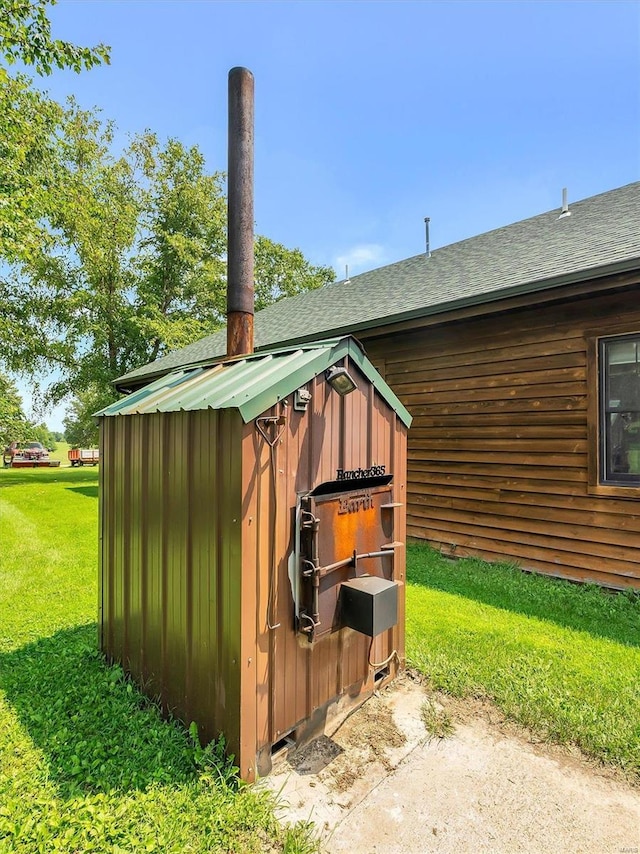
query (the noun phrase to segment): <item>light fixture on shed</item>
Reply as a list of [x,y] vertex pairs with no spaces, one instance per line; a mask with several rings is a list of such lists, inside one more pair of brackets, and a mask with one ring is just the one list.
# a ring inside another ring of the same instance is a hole
[[342,396],[344,396],[357,389],[357,385],[345,367],[335,365],[325,370],[325,378],[336,392]]

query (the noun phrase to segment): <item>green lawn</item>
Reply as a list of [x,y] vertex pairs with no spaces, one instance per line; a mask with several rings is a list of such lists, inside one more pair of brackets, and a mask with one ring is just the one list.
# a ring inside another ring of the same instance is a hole
[[106,667],[97,650],[97,468],[1,470],[0,477],[0,853],[11,852],[114,852],[167,852],[312,852],[317,848],[305,826],[282,831],[275,819],[274,804],[268,794],[237,785],[234,775],[215,750],[200,751],[180,725],[162,720],[157,710],[124,677],[119,667]]
[[53,460],[60,460],[62,466],[69,465],[68,456],[68,451],[71,446],[65,442],[56,442],[56,449],[49,454],[49,458]]
[[[268,795],[247,787],[238,789],[233,774],[213,748],[203,754],[180,725],[165,721],[116,667],[106,667],[97,650],[97,468],[0,470],[0,854],[11,852],[163,852],[303,852],[316,850],[307,827],[280,830]],[[640,781],[640,597],[610,594],[471,560],[451,563],[421,545],[409,548],[407,602],[407,649],[410,662],[428,676],[433,686],[460,695],[490,696],[513,718],[556,741],[573,742],[594,756],[619,766]]]
[[510,717],[551,740],[577,745],[589,755],[622,768],[640,783],[640,597],[637,593],[617,594],[521,572],[516,567],[493,565],[472,559],[451,562],[423,545],[412,545],[408,550],[407,625],[407,657],[413,665],[427,675],[433,687],[458,695],[489,697]]

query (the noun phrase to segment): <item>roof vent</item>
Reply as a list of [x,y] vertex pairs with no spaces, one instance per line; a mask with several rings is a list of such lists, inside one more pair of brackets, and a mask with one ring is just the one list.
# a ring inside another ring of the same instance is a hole
[[562,193],[562,208],[561,213],[558,218],[558,219],[570,216],[571,212],[568,207],[567,194],[567,188],[563,188]]
[[426,252],[426,256],[427,258],[431,257],[430,244],[430,239],[429,228],[430,220],[429,216],[424,218],[425,226]]

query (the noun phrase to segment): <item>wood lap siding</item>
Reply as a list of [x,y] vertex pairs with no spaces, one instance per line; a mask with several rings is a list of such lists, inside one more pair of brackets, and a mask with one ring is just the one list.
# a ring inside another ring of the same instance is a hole
[[510,560],[523,567],[571,579],[592,581],[611,586],[640,586],[640,500],[632,489],[626,497],[595,496],[589,492],[589,418],[593,419],[592,380],[588,381],[588,338],[640,328],[640,303],[637,286],[630,290],[518,310],[363,339],[369,356],[415,418],[409,432],[408,471],[408,536],[427,540],[446,553]]

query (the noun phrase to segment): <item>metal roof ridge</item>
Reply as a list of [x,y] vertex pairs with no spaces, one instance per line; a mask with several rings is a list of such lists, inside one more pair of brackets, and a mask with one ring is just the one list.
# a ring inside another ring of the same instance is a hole
[[250,358],[258,358],[267,354],[275,356],[282,354],[291,352],[295,350],[326,349],[333,347],[345,338],[350,337],[347,333],[342,335],[330,336],[326,338],[299,344],[284,345],[277,343],[273,345],[267,345],[264,349],[258,348],[251,354]]
[[132,402],[126,398],[109,406],[99,414],[104,416],[127,415],[142,415],[211,409],[236,409],[246,424],[257,417],[342,359],[349,357],[386,403],[395,410],[401,420],[409,427],[411,416],[373,366],[360,343],[355,337],[347,335],[299,346],[280,348],[276,351],[252,354],[252,358],[219,362],[210,368],[176,372],[155,382],[134,394],[136,400]]
[[[304,384],[349,353],[349,336],[344,336],[333,347],[310,347],[306,349],[298,348],[290,360],[282,361],[278,364],[278,373],[271,377],[271,382],[255,394],[250,400],[236,404],[245,423],[253,419]],[[284,370],[293,361],[293,370]],[[298,358],[299,364],[295,365],[294,358]],[[274,391],[278,392],[274,398]]]
[[[289,344],[277,343],[266,344],[262,346],[257,346],[254,352],[248,356],[243,357],[243,360],[253,360],[268,355],[276,356],[285,353],[289,353],[295,350],[329,348],[335,346],[346,337],[353,337],[350,332],[344,333],[326,338],[319,341],[315,339],[304,341],[293,341]],[[225,355],[210,355],[175,367],[172,372],[193,370],[197,368],[206,370],[220,364],[233,365],[233,360],[225,361]],[[136,378],[136,374],[134,371],[120,378],[116,382],[127,377]],[[149,372],[139,376],[155,376],[150,370]],[[149,367],[156,363],[149,363]],[[157,377],[154,382],[162,378]],[[160,359],[157,363],[160,368]]]

